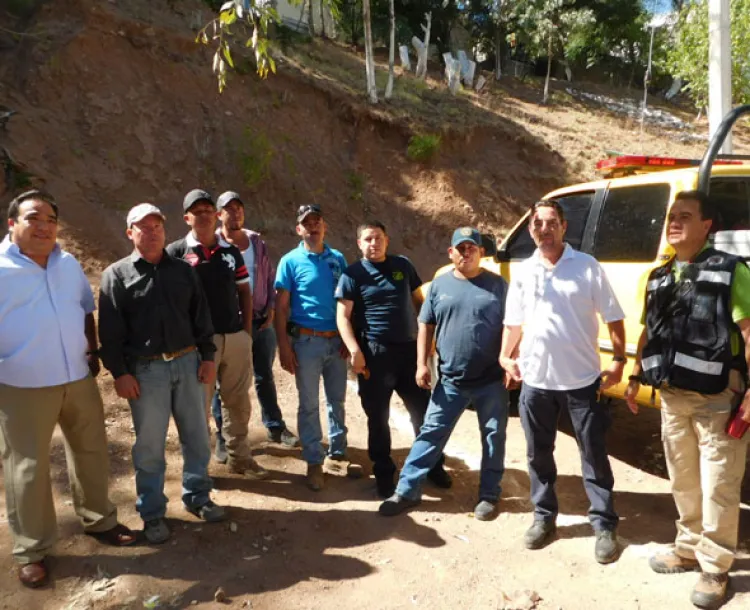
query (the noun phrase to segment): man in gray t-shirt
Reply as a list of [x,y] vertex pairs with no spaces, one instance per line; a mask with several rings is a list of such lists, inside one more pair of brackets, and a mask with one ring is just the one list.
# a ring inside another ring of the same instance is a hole
[[379,511],[383,516],[394,516],[420,502],[422,482],[439,458],[458,419],[468,405],[472,404],[477,411],[482,439],[483,456],[478,503],[473,511],[476,519],[487,520],[495,515],[501,489],[500,482],[503,476],[508,402],[499,360],[507,284],[502,277],[481,268],[480,263],[483,252],[480,233],[474,228],[463,227],[454,232],[449,253],[454,269],[434,280],[429,290],[419,316],[418,354],[416,380],[420,387],[431,388],[431,375],[427,361],[434,336],[436,340],[440,377],[434,389],[423,425],[401,472],[395,494],[381,504]]

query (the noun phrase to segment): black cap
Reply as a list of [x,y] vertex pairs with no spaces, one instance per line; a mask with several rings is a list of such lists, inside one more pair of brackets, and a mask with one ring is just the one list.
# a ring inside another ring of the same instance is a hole
[[186,212],[194,205],[200,201],[205,201],[215,207],[216,207],[214,202],[210,195],[207,191],[200,189],[193,189],[185,197],[183,203],[183,211]]
[[297,224],[301,223],[308,215],[312,214],[316,214],[322,218],[322,210],[320,206],[316,204],[307,204],[299,207],[297,214]]
[[217,210],[221,210],[232,201],[237,200],[244,208],[244,203],[238,193],[231,191],[226,191],[219,196],[217,200],[216,205]]

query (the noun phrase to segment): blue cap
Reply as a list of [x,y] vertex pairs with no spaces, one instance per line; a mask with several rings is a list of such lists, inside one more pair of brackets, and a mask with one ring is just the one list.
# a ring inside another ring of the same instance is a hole
[[479,247],[483,246],[480,232],[476,229],[471,227],[461,227],[454,231],[451,242],[451,247],[455,247],[464,242],[470,242]]

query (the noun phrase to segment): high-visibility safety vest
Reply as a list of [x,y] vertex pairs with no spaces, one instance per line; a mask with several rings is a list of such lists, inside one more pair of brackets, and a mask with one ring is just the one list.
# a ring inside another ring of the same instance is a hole
[[678,281],[672,272],[673,260],[650,273],[646,290],[646,324],[647,340],[642,353],[642,376],[647,385],[659,387],[663,384],[682,389],[708,394],[719,394],[727,388],[730,369],[743,365],[732,354],[731,335],[739,330],[732,320],[730,304],[731,286],[737,264],[744,264],[740,258],[708,247],[692,262],[684,268]]

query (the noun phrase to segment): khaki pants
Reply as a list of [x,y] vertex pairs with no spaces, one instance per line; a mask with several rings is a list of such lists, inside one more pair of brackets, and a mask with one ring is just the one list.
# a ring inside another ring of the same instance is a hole
[[661,393],[662,437],[672,490],[679,515],[677,523],[676,552],[681,557],[698,559],[703,572],[724,573],[730,571],[737,548],[741,487],[744,474],[748,435],[739,440],[726,435],[725,428],[730,414],[733,392],[729,389],[718,395],[709,395],[667,387]]
[[[244,330],[236,333],[214,335],[216,350],[215,360],[216,364],[218,389],[222,404],[222,434],[226,442],[227,453],[232,460],[245,460],[251,455],[248,434],[248,429],[251,412],[251,402],[250,393],[253,376],[252,359],[252,338]],[[215,388],[206,384],[206,410],[208,416]]]
[[90,376],[74,383],[37,389],[17,388],[0,384],[0,449],[3,461],[8,519],[14,542],[13,554],[20,563],[38,562],[50,552],[57,535],[56,520],[49,469],[50,445],[55,426],[58,422],[64,435],[67,467],[76,515],[80,517],[87,532],[105,532],[117,524],[116,508],[108,499],[109,462],[102,401],[95,381]]

